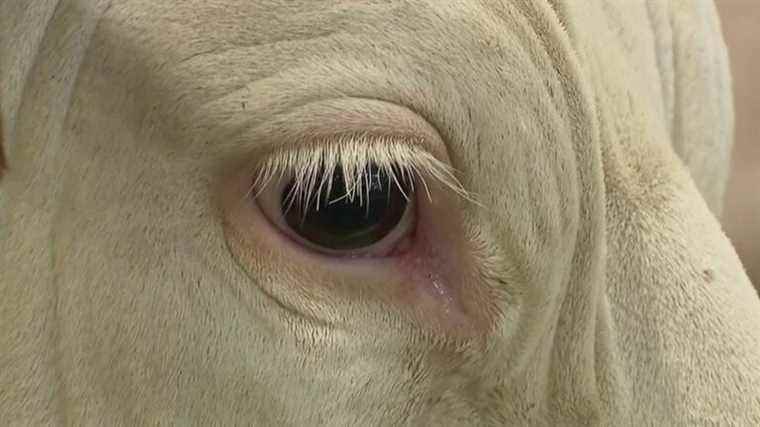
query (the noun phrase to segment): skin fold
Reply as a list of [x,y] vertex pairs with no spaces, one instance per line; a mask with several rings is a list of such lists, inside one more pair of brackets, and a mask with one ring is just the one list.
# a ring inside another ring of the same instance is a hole
[[[6,167],[0,186],[0,419],[12,425],[457,425],[760,425],[760,302],[718,220],[733,136],[733,114],[728,61],[714,4],[706,0],[297,1],[249,0],[0,0],[0,118]],[[347,128],[422,138],[426,149],[450,164],[478,204],[443,195],[428,206],[429,237],[403,273],[378,279],[359,267],[347,269],[300,255],[275,242],[236,196],[241,171],[292,135],[328,137]],[[383,295],[383,279],[401,294],[405,280],[427,280],[434,274],[445,275],[467,318],[455,323],[408,295]]]

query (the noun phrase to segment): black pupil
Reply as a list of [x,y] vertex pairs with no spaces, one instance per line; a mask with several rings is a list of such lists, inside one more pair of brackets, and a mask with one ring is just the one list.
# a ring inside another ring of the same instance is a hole
[[355,194],[349,199],[343,174],[340,167],[336,168],[329,194],[325,184],[321,190],[318,205],[316,194],[311,196],[309,206],[305,207],[296,202],[291,203],[292,182],[286,186],[282,194],[281,204],[286,223],[300,236],[318,246],[332,250],[353,250],[363,248],[378,242],[386,236],[396,227],[403,216],[409,202],[404,195],[410,196],[410,192],[405,187],[402,193],[395,181],[391,182],[391,177],[375,165],[370,165],[364,177],[370,177],[357,187],[356,192],[362,192],[362,196]]

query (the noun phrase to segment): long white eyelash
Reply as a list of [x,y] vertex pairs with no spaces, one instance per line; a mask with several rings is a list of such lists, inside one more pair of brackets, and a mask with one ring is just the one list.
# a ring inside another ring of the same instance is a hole
[[271,153],[259,168],[250,190],[255,199],[270,182],[279,180],[287,176],[292,178],[292,187],[285,199],[289,210],[294,203],[305,212],[312,202],[312,198],[316,197],[316,205],[320,206],[322,190],[326,185],[325,194],[330,194],[336,169],[341,168],[346,190],[344,197],[353,203],[357,198],[361,207],[368,198],[372,177],[368,174],[369,166],[373,164],[395,184],[405,198],[409,198],[402,184],[407,184],[409,190],[414,191],[415,177],[422,185],[428,198],[432,197],[425,176],[436,180],[462,198],[478,204],[473,194],[465,190],[455,175],[453,169],[413,143],[401,141],[397,138],[363,134],[351,134],[335,139],[311,142],[306,146],[290,147]]

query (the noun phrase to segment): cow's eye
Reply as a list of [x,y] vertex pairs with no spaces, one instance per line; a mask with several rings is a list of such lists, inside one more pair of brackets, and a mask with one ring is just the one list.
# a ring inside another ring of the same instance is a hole
[[319,184],[306,187],[294,177],[284,178],[281,182],[266,189],[259,199],[259,204],[267,217],[288,236],[305,246],[328,255],[347,257],[374,256],[386,256],[394,252],[412,233],[415,221],[415,200],[413,186],[408,180],[395,178],[393,170],[387,170],[371,164],[353,180],[347,179],[340,167],[334,169],[330,177],[318,176]]

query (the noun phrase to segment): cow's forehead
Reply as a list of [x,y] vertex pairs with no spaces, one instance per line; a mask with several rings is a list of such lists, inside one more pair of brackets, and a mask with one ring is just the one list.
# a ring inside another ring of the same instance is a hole
[[[477,100],[485,95],[484,88],[499,88],[500,96],[523,99],[518,108],[525,111],[548,90],[562,90],[559,75],[552,71],[543,79],[533,79],[541,66],[528,51],[543,51],[535,23],[527,19],[534,6],[487,3],[481,6],[462,3],[447,4],[419,1],[373,2],[132,2],[115,3],[106,11],[96,29],[90,50],[96,61],[109,63],[98,75],[113,76],[111,84],[125,86],[158,105],[146,105],[145,110],[156,110],[173,129],[192,128],[186,140],[204,138],[199,129],[252,118],[263,119],[267,114],[318,98],[354,96],[381,99],[411,107],[440,127],[454,127],[453,122],[462,120],[467,108],[479,108]],[[463,72],[476,74],[491,73],[495,79],[486,86],[477,78],[461,78]],[[545,51],[538,60],[545,64],[555,60]],[[536,9],[547,14],[542,20],[556,19],[547,7]],[[455,137],[446,141],[456,145]],[[560,32],[549,37],[564,37]]]

